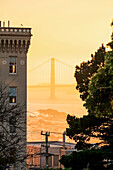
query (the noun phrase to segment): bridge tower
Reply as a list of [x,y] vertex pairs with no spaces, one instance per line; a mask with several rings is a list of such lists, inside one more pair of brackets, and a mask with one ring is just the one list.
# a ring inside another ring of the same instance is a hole
[[55,59],[53,58],[51,58],[51,75],[50,88],[50,99],[55,99]]

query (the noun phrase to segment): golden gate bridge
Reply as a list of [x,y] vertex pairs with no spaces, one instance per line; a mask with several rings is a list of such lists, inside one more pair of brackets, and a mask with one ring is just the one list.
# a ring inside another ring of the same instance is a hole
[[55,88],[58,87],[68,87],[75,86],[74,83],[75,83],[74,74],[74,67],[57,59],[53,58],[52,58],[48,60],[39,65],[34,68],[30,70],[29,69],[28,76],[28,87],[49,87],[50,89],[50,98],[53,99],[55,98]]

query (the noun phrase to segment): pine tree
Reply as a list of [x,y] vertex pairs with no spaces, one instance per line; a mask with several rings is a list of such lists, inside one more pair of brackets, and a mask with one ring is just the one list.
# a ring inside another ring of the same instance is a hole
[[[88,111],[88,115],[81,118],[76,118],[78,117],[67,115],[67,121],[70,127],[66,129],[66,134],[77,143],[76,148],[78,149],[82,149],[82,151],[73,153],[68,157],[63,157],[60,162],[64,162],[64,166],[66,163],[66,159],[70,158],[70,162],[67,161],[69,167],[73,169],[81,170],[88,167],[85,165],[89,165],[89,169],[93,170],[96,169],[101,170],[106,169],[108,170],[113,169],[113,77],[113,33],[112,35],[112,41],[107,44],[111,47],[111,51],[105,53],[105,48],[102,46],[94,56],[92,55],[91,61],[81,63],[80,67],[76,65],[75,76],[77,83],[77,88],[80,92],[80,96],[84,102],[84,105]],[[93,146],[89,140],[93,137],[99,139],[96,145],[98,147],[91,147]],[[78,167],[72,163],[76,160],[76,164],[80,164]],[[113,21],[111,25],[113,26]]]

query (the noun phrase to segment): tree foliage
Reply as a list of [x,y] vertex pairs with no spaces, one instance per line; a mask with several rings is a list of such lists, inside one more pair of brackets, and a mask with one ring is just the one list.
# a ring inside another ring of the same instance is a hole
[[[62,157],[61,161],[64,165],[68,167],[72,167],[72,169],[82,170],[83,168],[87,168],[86,165],[89,165],[89,169],[93,170],[94,169],[113,169],[113,77],[113,41],[111,42],[107,44],[111,47],[111,51],[106,53],[103,45],[95,54],[90,61],[85,62],[81,63],[80,67],[76,65],[75,75],[77,83],[77,90],[79,90],[81,99],[84,101],[84,105],[88,111],[88,115],[80,118],[73,116],[67,115],[67,121],[70,127],[66,129],[66,133],[70,138],[75,140],[77,149],[82,149],[82,152],[73,152],[70,156],[66,156]],[[92,147],[93,146],[89,140],[93,137],[99,139],[96,145],[101,147],[97,149]],[[69,157],[70,162],[66,161]],[[77,161],[75,165],[73,161]],[[76,164],[80,164],[80,168]],[[113,34],[112,36],[112,41],[113,39]]]
[[88,95],[85,101],[85,106],[88,110],[88,113],[90,113],[99,117],[104,116],[105,118],[105,116],[109,117],[109,115],[112,115],[113,111],[111,103],[112,103],[113,97],[113,78],[112,80],[113,72],[113,52],[111,51],[112,52],[108,52],[105,57],[105,63],[104,67],[99,69],[97,73],[93,76],[89,84],[88,89],[89,94]]
[[96,51],[94,56],[92,53],[91,58],[90,62],[89,60],[86,62],[82,62],[79,67],[78,64],[75,68],[75,76],[77,84],[76,89],[80,92],[80,96],[83,101],[87,98],[88,94],[88,85],[94,73],[96,73],[99,68],[104,66],[104,60],[106,52],[105,51],[105,47],[103,45],[102,43],[102,45],[97,51],[97,53]]
[[94,150],[88,150],[77,152],[73,152],[71,155],[67,156],[62,156],[62,160],[61,158],[60,162],[63,163],[64,166],[68,168],[69,167],[70,167],[74,170],[82,170],[88,168],[90,170],[102,170],[107,169],[104,166],[105,163],[102,161],[103,159],[102,153],[101,155],[102,150],[97,149],[96,151]]
[[[67,118],[67,123],[69,124],[69,128],[66,129],[66,133],[70,138],[75,140],[75,142],[77,142],[76,148],[79,149],[85,149],[91,146],[90,142],[89,144],[90,137],[94,137],[95,135],[93,132],[97,130],[100,125],[105,122],[107,118],[102,119],[98,117],[98,118],[93,114],[89,114],[86,116],[81,117],[83,118],[76,118],[78,117],[68,115]],[[88,86],[91,79],[100,68],[104,68],[104,63],[106,51],[105,53],[105,47],[102,45],[103,46],[99,48],[95,54],[96,55],[91,55],[91,60],[86,62],[82,62],[80,66],[76,66],[75,73],[75,75],[77,83],[77,87],[76,87],[79,91],[80,92],[80,96],[85,103],[84,104],[86,107],[86,99],[88,98],[89,94],[89,90]]]

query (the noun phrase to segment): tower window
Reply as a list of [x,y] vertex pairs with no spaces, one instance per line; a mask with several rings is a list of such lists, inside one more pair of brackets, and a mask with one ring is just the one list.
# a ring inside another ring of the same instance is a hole
[[14,74],[16,74],[16,57],[8,57],[10,58],[9,65],[9,73]]
[[16,118],[12,116],[9,121],[10,134],[15,134],[16,132]]
[[15,87],[10,87],[9,90],[9,103],[12,104],[16,104],[16,94],[17,88]]

